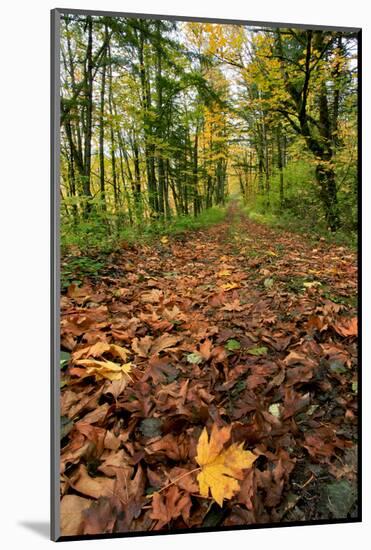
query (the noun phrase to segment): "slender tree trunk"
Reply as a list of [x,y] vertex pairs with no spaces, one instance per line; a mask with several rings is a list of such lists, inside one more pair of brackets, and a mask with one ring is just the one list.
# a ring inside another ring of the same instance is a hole
[[[104,122],[105,100],[106,72],[107,57],[104,51],[103,61],[101,83],[100,103],[99,126],[99,154],[100,176],[100,191],[102,204],[102,208],[105,212],[107,209],[106,205],[105,186],[105,166],[104,143],[104,129],[105,131]],[[108,33],[107,25],[105,25],[105,38]]]
[[[162,73],[162,62],[161,39],[161,23],[158,19],[156,22],[156,80],[157,102],[157,143],[163,142],[164,125],[163,122],[163,96]],[[157,155],[158,171],[158,211],[161,217],[163,217],[165,210],[165,169],[163,155],[163,151],[159,150]]]
[[143,26],[145,24],[142,20],[138,38],[138,46],[139,68],[141,85],[144,127],[145,156],[147,176],[149,205],[152,215],[158,212],[158,202],[157,185],[155,171],[155,151],[153,141],[153,123],[151,119],[152,112],[151,105],[151,95],[150,86],[145,63],[144,47],[145,43],[145,34]]
[[91,16],[87,16],[87,25],[88,37],[87,54],[85,75],[86,99],[86,114],[85,125],[84,148],[84,164],[83,187],[83,192],[87,200],[85,211],[86,216],[90,212],[91,208],[90,200],[92,196],[90,184],[91,172],[91,152],[92,130],[93,108],[93,60],[92,53],[93,43],[92,20]]
[[136,215],[138,220],[142,217],[141,198],[141,177],[140,172],[139,149],[136,136],[134,133],[133,140],[133,150],[134,172],[135,181],[134,194],[134,200]]
[[283,164],[283,153],[282,146],[281,127],[282,126],[278,125],[276,131],[277,155],[277,163],[279,174],[279,187],[280,207],[281,212],[284,205],[284,187]]
[[199,129],[197,124],[196,128],[194,141],[193,154],[193,175],[194,197],[194,202],[193,206],[194,216],[198,216],[201,210],[201,206],[199,194],[198,189],[198,142],[199,134],[198,136]]

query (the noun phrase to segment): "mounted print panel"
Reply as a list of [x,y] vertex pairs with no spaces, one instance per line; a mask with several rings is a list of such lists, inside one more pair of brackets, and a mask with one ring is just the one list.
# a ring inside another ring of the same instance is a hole
[[353,521],[360,521],[360,493],[358,467],[358,300],[357,256],[360,129],[359,125],[360,29],[64,10],[52,11],[53,46],[52,57],[53,344],[52,525],[54,540],[61,540]]

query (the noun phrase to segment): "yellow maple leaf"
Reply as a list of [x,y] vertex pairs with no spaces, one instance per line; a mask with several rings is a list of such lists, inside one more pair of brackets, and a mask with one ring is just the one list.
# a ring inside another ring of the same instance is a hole
[[226,277],[231,275],[231,271],[227,269],[225,269],[220,271],[219,271],[217,275],[219,276],[217,277]]
[[130,373],[132,368],[130,363],[119,365],[110,361],[100,361],[92,359],[82,359],[75,361],[75,364],[86,368],[86,374],[79,376],[83,378],[94,375],[97,381],[103,379],[107,379],[111,381],[120,380],[124,377],[127,377],[131,381]]
[[225,283],[219,286],[224,290],[227,291],[234,289],[239,288],[239,285],[236,283]]
[[243,470],[251,467],[256,458],[254,454],[249,451],[243,450],[243,443],[239,444],[235,443],[223,450],[223,446],[230,437],[231,427],[224,427],[220,429],[214,424],[209,438],[205,427],[198,441],[196,461],[202,469],[197,477],[201,496],[208,497],[210,491],[213,498],[221,507],[223,503],[223,499],[230,499],[239,489],[239,480],[243,480]]
[[72,357],[73,363],[82,358],[95,357],[103,356],[103,354],[108,353],[125,361],[126,361],[127,356],[131,352],[127,349],[114,344],[109,344],[105,342],[98,342],[94,344],[78,350],[72,353]]

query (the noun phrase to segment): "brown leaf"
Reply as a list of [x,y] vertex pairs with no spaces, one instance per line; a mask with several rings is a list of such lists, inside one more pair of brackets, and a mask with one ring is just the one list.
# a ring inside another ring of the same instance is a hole
[[105,533],[112,533],[118,516],[122,511],[122,506],[117,499],[112,499],[105,497],[100,497],[97,501],[93,501],[92,505],[87,510],[83,512],[83,522],[82,526],[84,535],[97,535]]
[[247,471],[243,480],[240,485],[240,490],[237,496],[237,502],[244,504],[248,510],[253,510],[253,498],[256,492],[255,469],[252,468]]
[[78,472],[74,476],[72,480],[73,486],[75,490],[89,497],[96,499],[103,496],[112,496],[115,494],[114,490],[115,480],[107,477],[91,477],[88,473],[84,465],[80,465]]
[[351,319],[345,319],[340,322],[337,323],[332,325],[336,332],[342,336],[346,338],[347,337],[357,336],[358,332],[358,322],[357,317],[355,317]]
[[177,373],[177,369],[170,364],[169,358],[165,357],[152,356],[149,361],[149,365],[143,375],[142,380],[143,382],[151,378],[155,384],[160,383],[166,381],[168,376],[175,376]]
[[142,293],[141,298],[142,301],[146,303],[151,303],[151,304],[160,302],[160,301],[163,297],[163,292],[160,290],[154,288],[147,292]]
[[173,467],[169,474],[169,482],[173,483],[185,491],[191,493],[197,493],[199,488],[195,478],[195,473],[191,474],[191,470],[185,468],[177,467]]
[[146,452],[150,455],[156,454],[164,455],[173,460],[178,461],[183,461],[187,459],[189,454],[189,443],[187,435],[183,434],[179,436],[175,436],[172,434],[168,434],[159,440],[152,443],[145,448]]
[[152,501],[152,511],[150,515],[151,518],[157,521],[155,528],[156,530],[160,529],[174,519],[176,519],[181,515],[186,524],[188,522],[191,505],[190,495],[182,493],[176,485],[172,485],[166,492],[166,494],[154,493]]
[[137,355],[144,358],[148,357],[150,348],[151,348],[153,341],[153,337],[149,336],[146,336],[139,339],[138,338],[134,338],[131,345],[132,348]]
[[199,352],[205,361],[209,360],[209,359],[211,356],[212,342],[208,339],[207,339],[202,343],[200,344],[199,348]]
[[62,536],[72,536],[81,535],[83,532],[82,526],[83,518],[83,511],[88,509],[91,505],[93,501],[76,495],[68,494],[63,497],[60,504],[60,528]]
[[151,349],[151,355],[153,354],[157,354],[166,349],[173,348],[177,342],[178,343],[181,339],[182,338],[179,336],[174,336],[167,333],[164,333],[164,334],[157,338],[153,343]]

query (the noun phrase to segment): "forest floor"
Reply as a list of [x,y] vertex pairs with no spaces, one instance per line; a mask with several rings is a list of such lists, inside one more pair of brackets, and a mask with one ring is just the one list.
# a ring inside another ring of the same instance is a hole
[[[61,518],[63,535],[167,529],[180,529],[356,517],[357,493],[357,262],[353,251],[318,240],[315,244],[302,236],[254,223],[243,214],[235,201],[231,203],[225,221],[209,228],[159,240],[156,244],[130,246],[111,256],[104,272],[95,278],[85,279],[82,286],[71,285],[61,299],[62,388],[61,393],[62,434],[61,445]],[[241,443],[257,457],[252,467],[244,471],[233,497],[224,499],[222,508],[210,497],[201,496],[197,479],[197,443],[205,425],[210,433],[214,425],[229,427],[230,443]],[[117,376],[118,364],[127,365]]]

